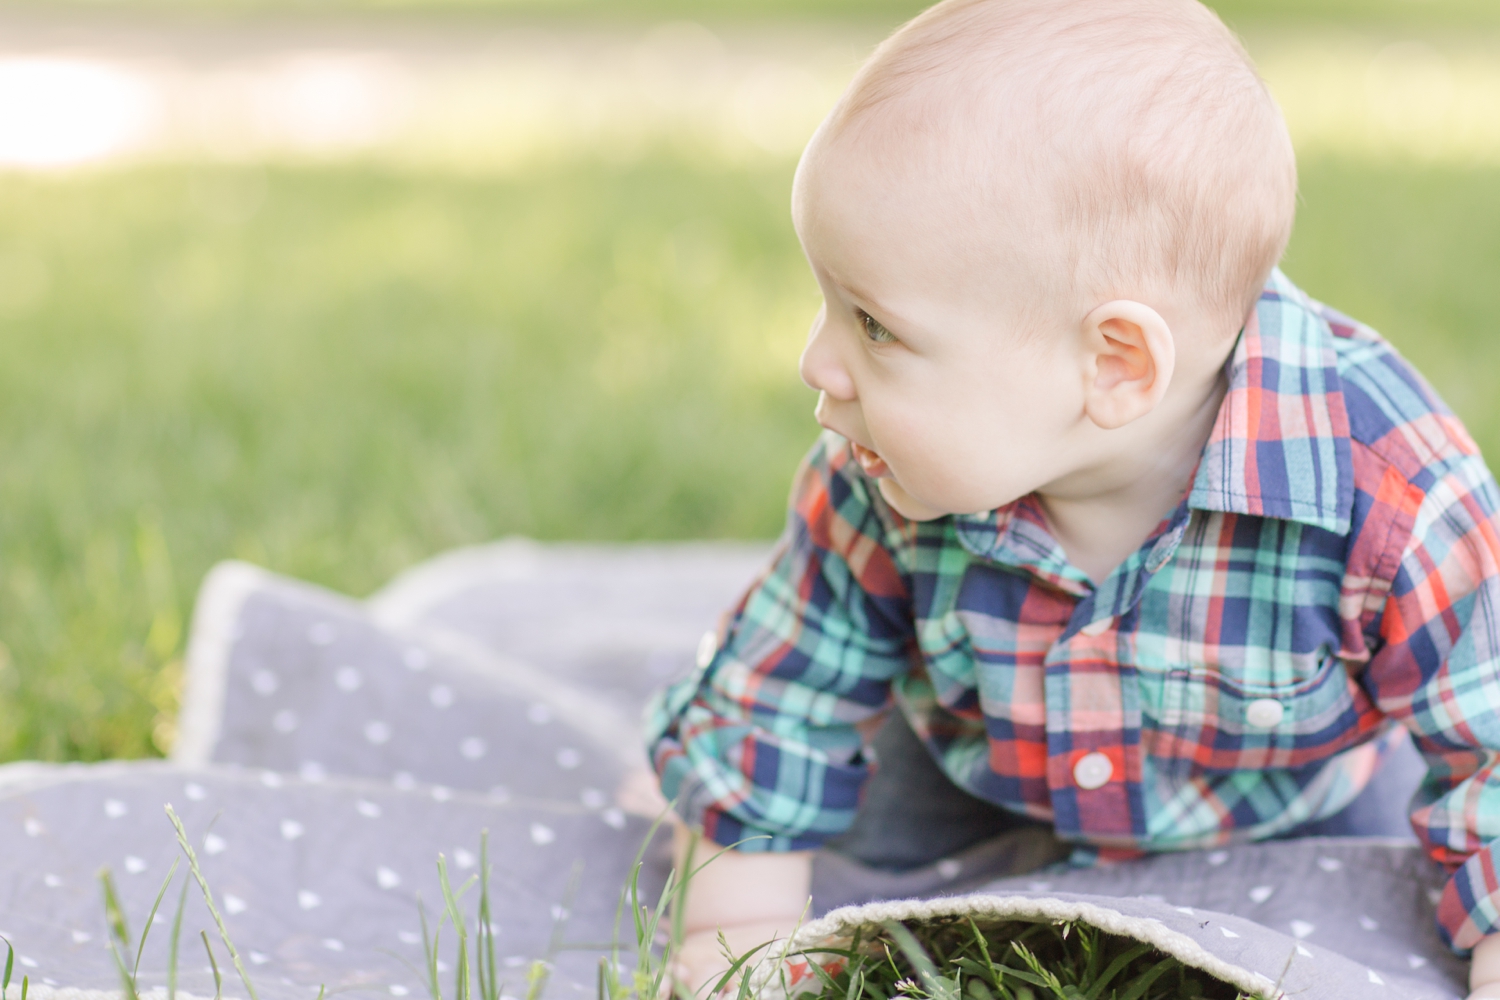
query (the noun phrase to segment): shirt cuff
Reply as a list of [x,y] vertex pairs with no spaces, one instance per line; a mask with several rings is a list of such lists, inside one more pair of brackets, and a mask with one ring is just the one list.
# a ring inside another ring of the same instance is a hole
[[1489,844],[1477,851],[1454,871],[1438,903],[1436,914],[1439,930],[1446,943],[1457,953],[1466,954],[1484,937],[1500,932],[1500,880],[1496,870],[1495,844]]

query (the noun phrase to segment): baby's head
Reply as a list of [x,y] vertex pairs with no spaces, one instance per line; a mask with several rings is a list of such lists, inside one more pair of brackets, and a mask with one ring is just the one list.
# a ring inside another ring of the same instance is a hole
[[1198,0],[945,0],[904,27],[877,50],[815,136],[799,167],[794,196],[796,225],[826,298],[803,361],[803,377],[822,392],[819,420],[850,438],[889,500],[911,517],[985,510],[1065,480],[1202,401],[1291,231],[1296,185],[1294,154],[1280,114],[1236,38]]

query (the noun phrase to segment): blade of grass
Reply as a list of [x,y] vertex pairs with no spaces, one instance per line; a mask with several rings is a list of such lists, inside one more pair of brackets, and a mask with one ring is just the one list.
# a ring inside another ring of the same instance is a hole
[[128,949],[130,937],[125,915],[119,900],[112,876],[108,868],[101,868],[97,876],[101,884],[104,899],[107,923],[112,941],[116,941]]
[[1177,960],[1169,956],[1159,962],[1133,982],[1124,992],[1120,994],[1118,1000],[1139,1000],[1159,977],[1177,964]]
[[180,857],[174,859],[156,897],[143,927],[132,969],[132,980],[137,979],[145,945],[151,929],[154,923],[159,907],[169,887],[181,860]]
[[180,936],[186,901],[190,883],[185,880],[179,895],[179,899],[174,917],[171,935],[169,939],[168,968],[167,972],[168,978],[168,1000],[176,1000],[178,976]]
[[1152,949],[1151,945],[1144,943],[1119,955],[1108,965],[1089,989],[1086,995],[1086,1000],[1098,1000],[1111,980],[1128,966],[1132,962],[1144,955]]
[[3,969],[3,974],[0,974],[0,1000],[6,1000],[6,996],[14,968],[14,950],[8,939],[0,937],[5,942],[7,950],[7,957]]
[[123,909],[109,868],[102,868],[98,875],[102,889],[109,933],[109,950],[122,983],[122,994],[125,1000],[139,1000],[133,977],[127,967],[122,952],[127,955],[130,950],[130,937]]
[[481,872],[479,914],[479,939],[476,958],[478,963],[481,1000],[499,1000],[500,990],[496,973],[496,945],[492,922],[492,915],[489,895],[491,872],[488,855],[488,828],[481,830],[480,851],[480,868]]
[[222,976],[217,962],[212,950],[206,931],[200,931],[200,936],[205,947],[215,983],[215,993],[214,1000],[222,1000]]
[[458,906],[460,897],[472,883],[473,879],[463,885],[457,893],[452,888],[447,870],[446,857],[439,853],[437,861],[440,885],[446,911],[457,938],[457,956],[455,964],[455,1000],[473,1000],[469,984],[469,969],[467,943],[468,939],[466,922]]
[[441,912],[436,927],[430,935],[424,906],[418,893],[417,900],[423,938],[425,960],[426,959],[430,1000],[442,1000],[441,986],[438,976],[438,948],[442,923],[447,918]]
[[220,937],[251,1000],[258,1000],[258,996],[230,937],[223,919],[213,899],[212,893],[205,877],[202,872],[182,822],[171,805],[167,803],[165,810],[176,832],[180,848],[187,855],[190,871],[200,887],[206,903],[218,929]]

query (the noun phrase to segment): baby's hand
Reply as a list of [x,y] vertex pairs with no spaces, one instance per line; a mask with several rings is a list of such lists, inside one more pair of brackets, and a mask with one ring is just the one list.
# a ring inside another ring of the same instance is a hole
[[1492,935],[1481,940],[1473,949],[1470,977],[1470,992],[1468,1000],[1500,1000],[1500,935]]
[[[694,870],[688,886],[683,943],[674,960],[673,977],[680,985],[702,996],[731,965],[734,958],[774,940],[790,936],[805,915],[809,898],[811,871],[811,852],[751,853],[722,849],[710,843],[695,843],[686,828],[678,824],[674,829],[674,853],[679,874],[690,863]],[[747,966],[769,950],[761,949]],[[729,953],[720,941],[721,931]]]

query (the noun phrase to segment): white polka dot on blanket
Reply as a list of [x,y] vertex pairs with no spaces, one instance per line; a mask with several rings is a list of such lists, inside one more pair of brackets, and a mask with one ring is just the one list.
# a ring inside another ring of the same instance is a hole
[[428,652],[420,647],[410,647],[403,653],[403,661],[408,668],[413,671],[422,671],[427,668],[429,660]]
[[556,840],[556,833],[549,827],[540,823],[532,823],[530,827],[530,835],[533,843],[540,846],[550,844]]
[[114,799],[107,799],[103,804],[103,811],[107,818],[116,819],[123,817],[128,814],[129,810],[127,804],[121,801]]
[[276,693],[279,688],[279,678],[269,670],[262,669],[253,673],[250,679],[252,689],[259,695],[268,697]]
[[474,867],[477,862],[475,855],[471,852],[463,848],[456,848],[454,852],[454,859],[457,866],[462,869],[466,869]]
[[313,645],[322,646],[331,645],[337,638],[337,628],[330,623],[324,622],[318,622],[310,627],[308,633],[309,640]]
[[434,707],[441,708],[447,708],[453,706],[455,699],[454,691],[448,686],[440,684],[432,687],[429,692],[429,700]]
[[28,817],[23,824],[24,831],[28,837],[38,837],[46,830],[45,826],[37,819]]
[[1316,929],[1314,925],[1303,920],[1295,919],[1289,922],[1290,929],[1294,937],[1299,939],[1303,939],[1311,935]]
[[298,715],[291,710],[285,709],[277,712],[272,719],[272,728],[280,733],[287,734],[295,731],[299,723]]
[[392,733],[391,727],[382,720],[372,720],[364,726],[363,732],[367,741],[374,745],[383,745],[391,739]]
[[248,904],[240,897],[231,894],[227,894],[223,897],[224,907],[225,911],[231,915],[236,915],[245,912],[248,908]]
[[299,890],[297,894],[297,901],[300,908],[304,910],[310,910],[319,907],[322,901],[319,895],[309,890]]
[[487,749],[487,745],[483,739],[476,737],[468,737],[461,742],[459,748],[460,754],[465,758],[471,760],[477,760],[485,756]]
[[1248,891],[1248,895],[1251,900],[1257,904],[1263,903],[1272,896],[1275,891],[1274,886],[1262,885],[1253,887]]
[[381,889],[388,890],[398,887],[401,883],[400,876],[393,870],[384,866],[380,866],[376,872],[376,881]]
[[363,817],[372,819],[378,818],[382,815],[382,811],[380,807],[377,803],[367,800],[361,799],[356,802],[356,811]]
[[206,789],[201,785],[194,782],[189,782],[184,787],[184,794],[190,801],[201,801],[206,798]]
[[133,856],[126,856],[123,862],[123,866],[127,873],[132,874],[140,874],[146,871],[148,867],[147,862],[143,859]]
[[334,677],[336,686],[342,691],[349,693],[355,692],[362,686],[363,678],[359,670],[355,667],[347,665],[339,668]]
[[582,755],[579,751],[573,748],[566,747],[558,750],[556,756],[556,760],[559,767],[569,770],[575,769],[581,766],[583,760]]
[[227,843],[221,836],[211,833],[207,833],[203,839],[203,847],[206,854],[213,855],[217,855],[223,853],[227,848]]
[[280,834],[284,840],[293,841],[302,837],[305,832],[305,827],[299,822],[293,819],[283,819],[279,825]]

